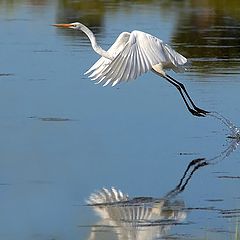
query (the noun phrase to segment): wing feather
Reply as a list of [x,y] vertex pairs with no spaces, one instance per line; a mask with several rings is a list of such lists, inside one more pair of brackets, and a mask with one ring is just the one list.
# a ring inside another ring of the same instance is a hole
[[[128,70],[129,68],[128,63],[131,56],[131,52],[130,54],[126,55],[126,57],[125,57],[120,69],[119,70],[117,73],[118,74],[114,77],[116,78],[112,78],[112,84],[116,81],[120,81],[121,79],[125,79],[125,76],[124,76]],[[114,71],[116,71],[115,68]]]
[[[107,52],[111,54],[114,57],[120,52],[125,45],[130,35],[130,33],[126,32],[124,32],[120,34],[114,43],[108,50]],[[111,60],[104,57],[102,57],[88,70],[83,74],[88,74],[93,71],[99,68],[100,66],[103,67],[107,65],[111,62]]]
[[120,34],[117,40],[109,50],[114,56],[113,61],[102,57],[85,73],[87,74],[91,72],[89,76],[92,80],[96,80],[98,84],[103,82],[104,86],[110,84],[113,86],[123,81],[127,81],[135,79],[144,73],[152,69],[152,65],[161,64],[163,68],[170,68],[177,71],[184,68],[183,65],[188,61],[185,57],[175,51],[169,46],[165,44],[159,39],[149,34],[142,32],[138,31],[134,31],[130,33],[124,33]]
[[132,67],[132,66],[130,58],[131,60],[131,56],[134,57],[134,49],[132,49],[128,52],[130,53],[126,55],[127,57],[125,59],[123,67],[121,69],[119,76],[118,81],[126,80],[126,81],[128,80],[127,73],[131,73],[130,72],[135,70]]
[[127,70],[125,72],[125,78],[128,79],[130,78],[131,73],[131,69],[134,69],[134,65],[133,65],[135,61],[133,61],[134,57],[133,51],[131,51],[129,55],[129,57],[128,61],[131,62],[131,67],[128,66]]
[[115,61],[111,68],[108,68],[104,70],[102,74],[106,76],[106,78],[110,80],[110,81],[107,82],[113,82],[121,76],[123,68],[124,69],[125,69],[125,65],[127,62],[128,55],[127,55],[125,56],[124,57],[119,59],[119,61]]

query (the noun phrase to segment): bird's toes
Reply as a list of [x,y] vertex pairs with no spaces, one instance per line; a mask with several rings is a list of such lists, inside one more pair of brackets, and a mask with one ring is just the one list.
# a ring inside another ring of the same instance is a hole
[[195,116],[201,117],[205,117],[205,114],[204,114],[193,109],[190,109],[190,112]]
[[193,108],[199,113],[206,115],[206,114],[210,113],[210,112],[197,107]]

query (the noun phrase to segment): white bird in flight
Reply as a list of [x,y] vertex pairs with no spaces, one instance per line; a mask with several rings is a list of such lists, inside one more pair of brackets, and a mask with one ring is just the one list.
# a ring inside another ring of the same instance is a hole
[[176,72],[181,72],[185,70],[186,58],[174,50],[168,45],[161,40],[149,34],[135,30],[130,33],[128,32],[123,32],[119,35],[114,44],[110,47],[108,51],[103,50],[97,43],[93,32],[84,25],[78,22],[66,24],[54,24],[53,26],[79,30],[85,33],[90,40],[93,50],[98,53],[101,57],[85,74],[90,74],[89,78],[96,81],[98,83],[102,83],[104,87],[109,84],[114,86],[118,83],[135,79],[144,73],[150,70],[164,78],[176,87],[180,93],[188,110],[195,116],[205,116],[208,112],[196,106],[187,92],[184,85],[165,73],[165,70],[172,70]]

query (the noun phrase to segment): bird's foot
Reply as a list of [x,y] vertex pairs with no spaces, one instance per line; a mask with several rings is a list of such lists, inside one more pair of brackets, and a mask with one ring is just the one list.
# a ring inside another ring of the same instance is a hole
[[205,114],[197,111],[193,109],[189,109],[190,112],[195,116],[201,117],[205,117]]
[[194,108],[197,112],[205,115],[209,113],[210,113],[210,112],[197,107],[194,107]]

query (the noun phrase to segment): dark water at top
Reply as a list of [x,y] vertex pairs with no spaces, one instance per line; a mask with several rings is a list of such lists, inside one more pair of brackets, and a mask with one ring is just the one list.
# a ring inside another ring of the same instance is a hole
[[[179,74],[168,72],[185,85],[197,105],[207,110],[221,113],[238,127],[240,126],[239,112],[240,70],[240,6],[238,1],[147,1],[61,1],[0,1],[0,185],[0,239],[7,239],[166,239],[239,239],[240,191],[240,163],[237,139],[227,138],[231,131],[219,120],[209,116],[202,118],[193,117],[186,109],[176,89],[153,73],[147,73],[135,81],[112,88],[95,85],[83,74],[98,58],[85,35],[75,31],[53,28],[50,24],[57,23],[79,21],[90,27],[95,34],[100,45],[108,49],[122,31],[142,30],[158,37],[191,60],[191,66],[187,72]],[[109,189],[113,186],[129,196],[126,202],[117,206],[107,205],[91,207],[85,204],[89,196],[103,187]]]

